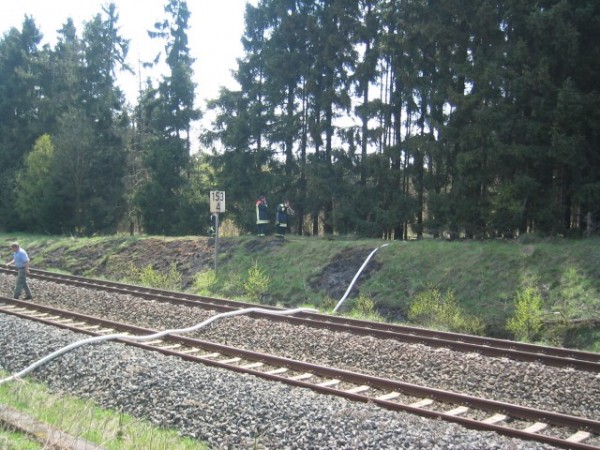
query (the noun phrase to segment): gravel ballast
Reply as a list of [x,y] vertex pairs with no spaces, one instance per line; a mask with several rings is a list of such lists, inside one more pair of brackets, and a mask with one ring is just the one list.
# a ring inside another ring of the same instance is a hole
[[[470,430],[456,425],[397,412],[387,411],[372,405],[357,404],[346,400],[226,371],[192,363],[116,343],[86,345],[74,350],[37,369],[32,376],[48,385],[52,390],[91,399],[103,407],[118,408],[137,417],[148,418],[153,424],[178,429],[181,434],[205,441],[214,449],[262,448],[275,449],[541,449],[553,447],[507,438],[493,433]],[[48,354],[83,337],[66,330],[61,330],[0,314],[0,367],[10,372],[16,372]]]
[[[36,371],[36,375],[56,388],[97,399],[103,406],[120,406],[137,415],[151,418],[155,423],[176,424],[182,432],[208,441],[216,448],[245,448],[256,439],[265,448],[548,448],[535,443],[525,443],[404,414],[384,411],[371,405],[361,405],[222,371],[148,353],[114,344],[90,346],[90,355],[105,347],[116,347],[122,350],[105,350],[108,362],[94,375],[91,368],[96,366],[85,351],[77,350],[63,358],[73,366],[59,376],[44,376],[54,363]],[[595,373],[571,370],[447,350],[303,327],[239,316],[222,320],[190,336],[305,361],[373,374],[379,376],[502,401],[592,418],[600,417],[600,380]],[[149,301],[129,296],[72,287],[31,279],[36,302],[159,330],[188,327],[211,317],[216,312]],[[16,365],[4,353],[5,327],[1,321],[2,337],[0,365],[10,371],[21,370],[26,362]],[[0,292],[10,292],[15,278],[0,274]],[[160,399],[161,407],[143,399],[151,392]],[[172,405],[166,403],[164,390],[176,392]],[[117,392],[94,393],[99,386],[108,385]],[[164,364],[168,368],[165,377],[174,385],[163,385],[162,374]],[[207,390],[213,391],[214,399],[196,400],[196,396],[208,395]],[[58,333],[62,339],[66,332],[44,327],[44,333]],[[110,381],[117,373],[134,379]],[[81,372],[84,385],[69,375]],[[35,355],[42,358],[45,350],[36,346]],[[426,429],[435,431],[419,431],[417,424],[427,423]],[[315,405],[315,411],[306,412],[304,404]],[[437,444],[418,443],[418,439],[429,439]],[[262,392],[268,392],[269,396],[258,402]],[[280,407],[295,410],[288,412],[278,412]],[[66,388],[61,385],[63,377],[67,377]],[[305,437],[310,444],[298,445]],[[125,398],[136,399],[130,406]],[[26,330],[17,332],[34,335]],[[48,341],[42,337],[40,345]]]

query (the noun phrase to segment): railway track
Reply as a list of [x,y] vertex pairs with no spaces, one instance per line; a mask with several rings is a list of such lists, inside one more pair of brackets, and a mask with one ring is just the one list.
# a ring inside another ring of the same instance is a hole
[[[474,352],[487,356],[500,357],[529,362],[536,362],[557,367],[571,367],[577,370],[583,370],[600,373],[600,353],[587,352],[570,349],[544,346],[456,333],[443,332],[401,325],[365,321],[324,314],[304,312],[294,316],[275,316],[264,313],[253,313],[252,316],[308,326],[346,332],[358,335],[397,340],[402,342],[423,344],[431,347],[446,348],[463,352]],[[124,284],[115,282],[54,273],[40,270],[31,270],[31,276],[51,282],[132,295],[156,301],[180,304],[223,312],[233,311],[257,306],[253,304],[224,299],[207,297]],[[16,270],[3,266],[0,273],[16,274]],[[282,309],[263,305],[262,308],[276,311]]]
[[475,429],[491,431],[513,437],[546,443],[564,448],[585,449],[600,449],[600,422],[594,420],[479,398],[402,382],[255,352],[172,334],[155,338],[157,331],[21,301],[0,297],[0,312],[98,337],[117,335],[120,342],[184,359],[314,390],[322,393],[344,397],[353,401],[373,403],[390,410],[402,410],[425,417],[441,419]]

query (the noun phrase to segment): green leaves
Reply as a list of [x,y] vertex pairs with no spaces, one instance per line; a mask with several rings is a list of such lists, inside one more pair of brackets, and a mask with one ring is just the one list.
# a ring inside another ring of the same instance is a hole
[[538,337],[542,327],[542,301],[540,293],[536,287],[527,287],[517,293],[515,304],[515,310],[513,315],[507,322],[506,329],[514,335],[517,340],[527,342],[531,342]]

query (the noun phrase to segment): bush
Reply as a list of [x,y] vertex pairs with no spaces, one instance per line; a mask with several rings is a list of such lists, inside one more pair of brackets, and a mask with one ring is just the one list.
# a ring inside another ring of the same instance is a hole
[[328,296],[324,298],[320,301],[319,308],[318,308],[320,312],[325,313],[329,313],[334,309],[338,302],[338,301]]
[[528,287],[521,291],[517,292],[517,296],[515,302],[515,310],[513,315],[507,322],[506,329],[514,335],[515,339],[525,342],[532,342],[539,335],[542,325],[542,298],[537,288],[533,287]]
[[255,261],[254,265],[248,270],[248,275],[243,284],[244,291],[250,300],[256,302],[260,302],[262,298],[267,291],[270,283],[270,279],[258,265],[259,264]]
[[574,329],[573,321],[577,319],[587,319],[596,317],[600,302],[590,280],[584,276],[574,267],[568,267],[563,273],[561,277],[559,286],[550,293],[551,313],[552,320],[544,327],[542,332],[544,340],[548,342],[552,345],[562,346],[567,344],[569,333]]
[[438,288],[431,288],[418,294],[412,301],[409,308],[408,317],[410,321],[429,328],[440,329],[455,332],[478,334],[483,334],[484,328],[483,322],[478,318],[469,318],[465,317],[456,300],[454,293],[450,289],[443,295]]
[[204,272],[200,272],[195,275],[193,285],[199,295],[209,295],[213,294],[214,287],[216,286],[218,280],[216,272],[212,268]]
[[595,293],[591,281],[579,273],[575,267],[568,267],[561,276],[559,288],[554,291],[551,297],[553,312],[567,322],[574,319],[581,318],[591,318],[595,317],[599,302],[597,293]]
[[374,301],[370,298],[361,294],[354,302],[353,306],[353,310],[360,314],[365,315],[373,314],[375,305]]
[[129,276],[126,277],[126,281],[138,285],[160,289],[177,291],[182,289],[182,275],[177,271],[175,263],[171,265],[169,271],[166,273],[162,273],[152,268],[152,266],[148,265],[141,269],[131,264]]
[[374,321],[378,321],[383,322],[384,320],[380,314],[375,310],[375,303],[369,296],[361,295],[355,299],[352,305],[353,307],[351,312],[351,316],[361,319]]

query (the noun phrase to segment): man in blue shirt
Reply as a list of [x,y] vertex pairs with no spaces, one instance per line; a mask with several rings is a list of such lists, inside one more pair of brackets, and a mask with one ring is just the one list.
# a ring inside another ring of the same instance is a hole
[[19,298],[22,290],[25,289],[25,300],[29,300],[32,299],[32,294],[26,280],[26,277],[29,272],[29,258],[25,250],[21,248],[17,242],[13,242],[11,245],[11,249],[13,252],[13,259],[6,265],[10,265],[14,264],[18,271],[16,286],[13,297],[17,300]]

